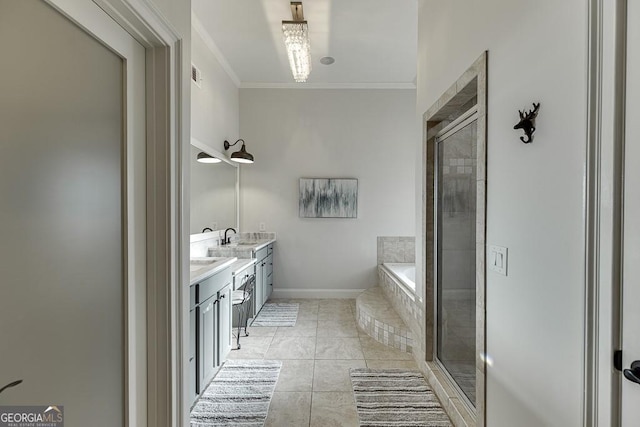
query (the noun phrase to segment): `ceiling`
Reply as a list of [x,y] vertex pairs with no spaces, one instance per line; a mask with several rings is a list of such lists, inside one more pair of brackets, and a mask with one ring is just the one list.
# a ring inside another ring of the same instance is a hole
[[[282,37],[281,20],[291,20],[290,0],[192,0],[192,16],[194,29],[200,33],[231,76],[242,87],[294,87],[302,85],[313,87],[415,87],[417,44],[417,0],[303,0],[304,17],[308,22],[311,46],[312,70],[307,83],[294,83]],[[325,56],[335,57],[335,63],[329,66],[320,64],[320,58]]]

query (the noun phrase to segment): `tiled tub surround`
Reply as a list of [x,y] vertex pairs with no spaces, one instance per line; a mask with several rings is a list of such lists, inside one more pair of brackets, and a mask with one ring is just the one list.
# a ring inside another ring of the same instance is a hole
[[382,264],[382,267],[386,269],[388,273],[394,277],[409,295],[415,295],[415,263],[390,263],[386,262]]
[[379,265],[385,263],[415,263],[415,237],[411,236],[377,236],[377,264]]
[[374,287],[365,291],[356,298],[356,319],[359,327],[376,341],[404,352],[412,353],[414,345],[414,335],[391,305],[380,287]]
[[378,283],[381,290],[386,299],[410,330],[414,337],[422,336],[423,328],[423,314],[422,301],[418,299],[414,293],[410,293],[407,289],[407,285],[401,282],[393,272],[388,267],[383,264],[378,266]]
[[[403,281],[400,274],[395,274],[390,270],[394,267],[389,264],[399,264],[400,268],[412,265],[415,272],[415,236],[377,236],[377,242],[378,286],[376,293],[384,301],[380,303],[393,309],[396,315],[402,320],[402,324],[411,340],[411,351],[416,357],[423,358],[425,347],[423,342],[416,343],[413,338],[423,335],[423,315],[422,302],[415,294],[415,275],[412,285]],[[361,320],[359,315],[358,321],[362,322],[361,326],[376,340],[380,335],[384,341],[384,321],[382,329],[376,329],[376,317],[380,324],[381,318],[371,310],[363,310],[363,312],[371,316],[373,320],[368,320],[366,314]],[[392,347],[397,338],[394,335],[391,339],[386,339]],[[402,335],[400,335],[400,342],[403,342]],[[397,328],[393,327],[395,334]],[[383,331],[381,336],[379,331]]]

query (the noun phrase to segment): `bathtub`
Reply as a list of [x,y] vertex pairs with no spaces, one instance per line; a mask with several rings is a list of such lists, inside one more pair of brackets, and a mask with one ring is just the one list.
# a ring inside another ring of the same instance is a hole
[[411,294],[415,294],[415,263],[383,263],[383,268],[387,270],[405,289],[405,291]]

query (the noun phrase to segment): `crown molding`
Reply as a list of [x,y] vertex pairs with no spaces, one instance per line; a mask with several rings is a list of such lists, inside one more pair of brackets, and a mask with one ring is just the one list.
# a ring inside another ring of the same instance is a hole
[[231,80],[232,80],[236,87],[241,88],[241,83],[239,78],[230,65],[199,19],[196,16],[192,11],[191,19],[192,17],[192,27],[195,31],[203,40],[205,44],[213,54]]
[[391,89],[416,90],[416,86],[413,82],[405,83],[292,83],[272,83],[250,82],[242,82],[239,87],[242,89]]

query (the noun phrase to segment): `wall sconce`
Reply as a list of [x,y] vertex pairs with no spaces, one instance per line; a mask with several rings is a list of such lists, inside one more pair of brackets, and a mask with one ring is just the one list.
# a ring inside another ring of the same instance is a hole
[[197,156],[197,161],[201,163],[205,163],[209,164],[220,163],[222,159],[219,159],[208,154],[204,152],[200,152]]
[[254,159],[253,155],[247,152],[245,148],[245,141],[242,139],[238,139],[235,143],[231,144],[226,140],[224,142],[224,147],[226,151],[231,147],[236,145],[240,140],[242,143],[241,149],[231,154],[230,159],[233,161],[240,163],[253,163]]

